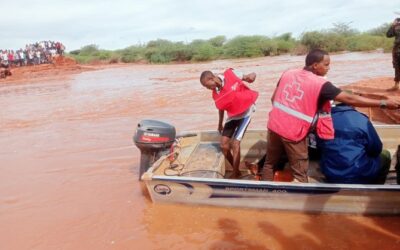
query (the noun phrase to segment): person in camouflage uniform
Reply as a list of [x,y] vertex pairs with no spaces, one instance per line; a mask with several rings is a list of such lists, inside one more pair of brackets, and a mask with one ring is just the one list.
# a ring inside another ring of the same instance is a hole
[[400,18],[396,18],[388,30],[386,35],[390,38],[395,36],[394,44],[392,52],[393,64],[393,66],[395,70],[395,76],[394,80],[395,84],[393,88],[391,89],[395,90],[399,89],[400,73]]

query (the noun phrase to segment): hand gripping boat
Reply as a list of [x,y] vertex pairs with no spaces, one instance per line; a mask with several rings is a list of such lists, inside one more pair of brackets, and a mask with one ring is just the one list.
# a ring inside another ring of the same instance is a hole
[[[228,179],[231,171],[229,164],[225,160],[219,145],[220,136],[217,131],[201,131],[177,135],[173,126],[163,122],[152,120],[142,120],[138,125],[133,139],[136,145],[141,151],[140,178],[146,185],[153,202],[163,202],[222,206],[288,210],[307,212],[329,212],[367,214],[400,214],[400,185],[396,185],[396,173],[394,169],[397,162],[397,149],[400,142],[400,125],[376,125],[375,127],[386,149],[390,150],[392,157],[392,166],[385,185],[335,184],[324,183],[318,171],[318,162],[310,161],[309,179],[311,183],[297,183],[276,181],[272,182],[255,180],[247,168],[241,168],[243,179]],[[254,162],[260,159],[265,154],[266,142],[266,130],[248,130],[241,144],[241,161]]]

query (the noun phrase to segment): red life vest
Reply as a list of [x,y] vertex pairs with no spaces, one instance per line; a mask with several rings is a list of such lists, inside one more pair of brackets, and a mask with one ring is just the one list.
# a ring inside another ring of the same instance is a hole
[[229,117],[235,116],[240,114],[244,112],[252,106],[255,102],[258,97],[258,92],[252,90],[247,87],[240,78],[239,78],[233,73],[232,69],[229,69],[224,72],[224,85],[221,89],[219,93],[215,90],[212,92],[212,96],[215,102],[217,109],[227,111]]
[[324,103],[319,117],[316,116],[318,109],[318,100],[322,86],[327,81],[323,78],[316,75],[309,71],[296,69],[284,72],[277,87],[273,102],[273,107],[269,114],[269,118],[267,128],[287,139],[295,142],[303,140],[309,132],[311,127],[317,119],[316,126],[316,131],[319,137],[323,139],[334,139],[334,130],[331,115],[330,117],[331,106],[329,102]]

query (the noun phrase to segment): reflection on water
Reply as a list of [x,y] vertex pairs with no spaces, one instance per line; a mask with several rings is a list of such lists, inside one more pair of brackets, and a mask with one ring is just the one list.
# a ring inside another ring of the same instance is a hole
[[[398,249],[400,242],[400,220],[396,217],[368,217],[330,214],[314,215],[286,212],[154,204],[150,202],[142,184],[138,182],[139,152],[133,145],[132,136],[137,123],[144,118],[160,119],[175,125],[178,131],[206,129],[216,129],[218,116],[210,97],[211,93],[200,86],[198,79],[200,72],[209,69],[222,72],[226,67],[233,67],[244,72],[255,71],[258,76],[253,88],[261,92],[250,128],[264,128],[272,92],[280,75],[285,69],[303,66],[304,57],[286,56],[218,61],[201,64],[165,65],[140,65],[87,72],[57,81],[0,86],[0,155],[1,163],[0,186],[0,238],[2,249],[130,249],[140,247],[144,249],[319,249],[323,248],[338,249],[362,248],[367,249]],[[371,77],[393,75],[390,54],[372,53],[333,54],[329,80],[340,85]]]

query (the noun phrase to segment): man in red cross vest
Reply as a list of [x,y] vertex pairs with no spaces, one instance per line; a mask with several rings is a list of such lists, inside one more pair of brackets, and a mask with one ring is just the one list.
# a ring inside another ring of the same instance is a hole
[[286,152],[295,182],[308,182],[307,172],[308,170],[308,147],[306,138],[311,129],[315,127],[315,131],[320,138],[329,140],[334,138],[334,131],[332,121],[330,114],[330,101],[333,100],[354,106],[365,107],[378,107],[392,109],[398,109],[400,106],[400,102],[395,100],[379,100],[366,98],[356,95],[352,95],[342,91],[323,78],[329,70],[330,60],[328,53],[322,50],[316,49],[309,52],[305,61],[305,67],[302,69],[286,70],[282,75],[271,99],[272,103],[272,109],[269,114],[267,140],[267,155],[262,174],[262,180],[272,181],[275,169],[274,168],[285,151]]
[[[240,142],[250,122],[251,115],[255,109],[255,102],[258,96],[258,92],[251,90],[243,81],[251,83],[255,81],[256,75],[255,73],[245,74],[232,69],[227,69],[223,75],[216,75],[209,71],[202,72],[200,79],[201,84],[208,89],[212,90],[212,97],[219,112],[218,131],[222,134],[221,139],[221,149],[225,157],[231,165],[233,169],[231,178],[237,178],[241,175],[239,170],[240,160]],[[224,114],[226,110],[228,117],[223,126]]]

